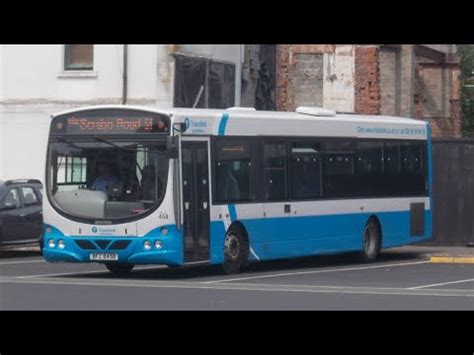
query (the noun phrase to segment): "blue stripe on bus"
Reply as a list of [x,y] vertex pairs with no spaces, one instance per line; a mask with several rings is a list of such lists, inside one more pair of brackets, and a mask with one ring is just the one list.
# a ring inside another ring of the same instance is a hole
[[236,211],[235,204],[229,204],[228,207],[231,221],[234,222],[236,219],[237,221],[237,216]]
[[[267,218],[240,220],[248,232],[250,245],[261,260],[266,260],[322,254],[329,254],[362,250],[362,232],[368,218],[373,214],[379,218],[382,226],[382,236],[383,248],[393,247],[425,241],[432,236],[432,210],[425,210],[425,232],[423,237],[416,237],[410,236],[410,211],[347,214],[318,216]],[[169,232],[167,236],[160,234],[160,227],[148,232],[143,238],[129,238],[133,241],[126,249],[114,251],[119,255],[119,260],[139,264],[173,264],[178,265],[183,263],[183,239],[182,230],[178,231],[174,225],[167,225]],[[67,249],[61,250],[44,246],[44,258],[49,261],[89,262],[89,256],[92,251],[80,249],[73,239],[92,239],[123,240],[124,237],[75,236],[74,238],[66,236],[57,229],[52,226],[51,231],[45,231],[45,240],[52,239],[64,239]],[[219,264],[223,262],[223,244],[226,231],[223,221],[211,221],[210,258],[211,264]],[[154,246],[154,240],[161,240],[164,247],[160,250],[143,251],[143,240],[150,240]],[[235,222],[235,205],[229,205],[229,213]]]
[[229,117],[228,113],[224,113],[221,119],[219,124],[218,135],[221,136],[225,135],[225,131],[227,123]]
[[[363,229],[369,217],[373,215],[378,217],[382,226],[382,240],[383,248],[388,248],[425,241],[432,236],[432,210],[425,210],[425,231],[424,236],[410,236],[410,211],[347,214],[295,217],[266,218],[239,220],[244,226],[248,232],[250,245],[261,260],[266,260],[322,254],[331,254],[362,250],[363,245],[362,240]],[[222,247],[226,231],[222,221],[211,221],[211,264],[218,264],[223,262]]]

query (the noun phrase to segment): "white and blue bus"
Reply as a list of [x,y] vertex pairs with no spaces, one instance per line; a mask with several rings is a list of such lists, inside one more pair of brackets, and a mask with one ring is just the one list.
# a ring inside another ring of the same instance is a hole
[[249,108],[209,109],[159,109],[119,105],[87,107],[57,114],[52,119],[47,150],[44,207],[44,258],[52,262],[101,262],[113,273],[127,273],[137,264],[163,264],[175,267],[192,263],[221,264],[227,273],[236,273],[250,262],[322,254],[357,252],[363,261],[374,261],[381,249],[425,241],[432,235],[431,166],[430,126],[424,121],[397,117],[342,114],[318,107],[300,107],[294,112],[257,111]]

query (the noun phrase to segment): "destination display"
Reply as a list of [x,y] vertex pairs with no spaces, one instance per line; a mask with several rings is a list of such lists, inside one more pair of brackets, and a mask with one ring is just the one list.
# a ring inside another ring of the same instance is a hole
[[80,135],[84,134],[91,135],[127,134],[140,133],[167,133],[169,130],[169,119],[165,116],[141,114],[139,115],[116,115],[118,116],[93,115],[87,116],[83,115],[77,115],[58,117],[53,124],[53,133],[69,134],[74,135]]

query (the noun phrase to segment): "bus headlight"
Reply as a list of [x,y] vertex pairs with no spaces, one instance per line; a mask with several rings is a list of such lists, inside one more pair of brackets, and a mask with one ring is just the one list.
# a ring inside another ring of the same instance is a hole
[[64,249],[65,247],[65,245],[64,240],[60,239],[59,241],[58,239],[58,248],[60,249]]
[[155,248],[157,249],[161,249],[162,247],[162,242],[160,240],[156,240],[158,241],[155,241]]
[[144,244],[144,250],[149,250],[153,247],[152,246],[150,241],[145,241]]
[[48,247],[51,248],[55,248],[56,244],[55,246],[55,242],[54,239],[49,239],[48,242]]

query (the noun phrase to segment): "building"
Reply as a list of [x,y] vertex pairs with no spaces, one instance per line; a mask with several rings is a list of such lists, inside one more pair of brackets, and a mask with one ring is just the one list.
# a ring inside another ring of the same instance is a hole
[[461,73],[460,62],[454,45],[278,45],[276,61],[277,74],[276,81],[276,102],[278,110],[293,110],[300,105],[323,106],[340,112],[404,116],[428,120],[432,125],[433,136],[461,137],[461,108],[460,104],[461,86]]
[[293,110],[300,105],[323,106],[341,112],[406,116],[429,120],[432,124],[434,136],[461,136],[460,94],[461,90],[460,67],[455,45],[166,45],[0,45],[0,179],[43,177],[47,138],[51,114],[75,107],[99,104],[133,104],[160,107],[188,107],[225,108],[235,105],[236,71],[241,73],[240,105],[269,110]]
[[50,118],[51,114],[76,107],[99,104],[131,104],[164,107],[191,107],[224,108],[234,105],[236,61],[240,57],[242,62],[241,106],[252,106],[262,109],[274,109],[274,57],[274,46],[247,45],[243,46],[233,45],[0,45],[0,179],[21,178],[42,178]]

